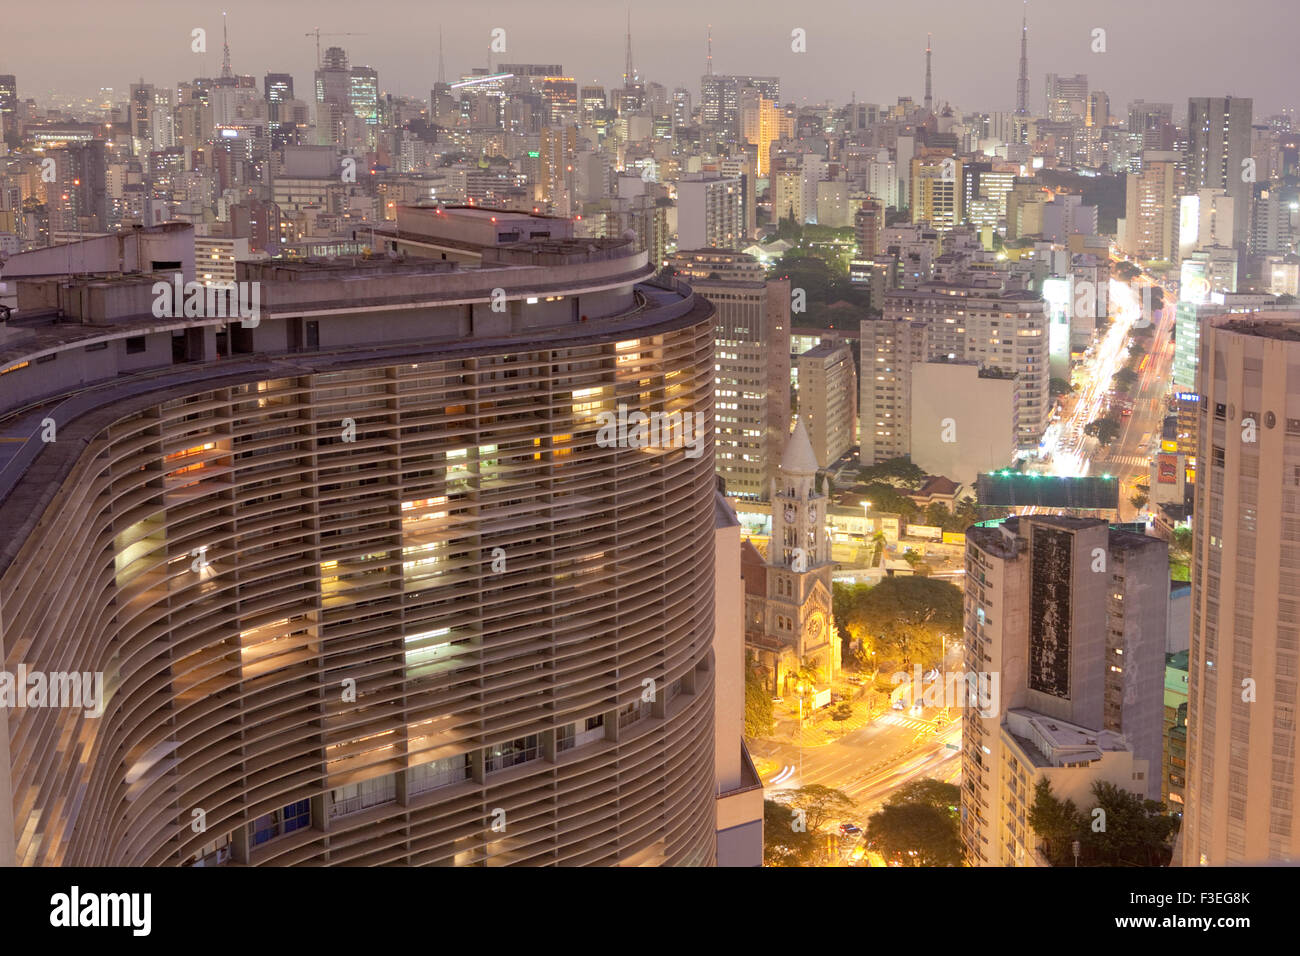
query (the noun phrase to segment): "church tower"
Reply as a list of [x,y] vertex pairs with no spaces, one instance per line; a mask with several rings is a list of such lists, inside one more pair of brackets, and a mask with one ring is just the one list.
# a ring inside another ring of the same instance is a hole
[[820,681],[829,682],[840,667],[839,642],[832,618],[831,544],[826,527],[827,496],[816,491],[815,482],[818,466],[806,428],[800,419],[787,441],[772,489],[772,536],[768,551],[766,632],[788,647],[782,669],[788,674],[804,661],[815,660]]

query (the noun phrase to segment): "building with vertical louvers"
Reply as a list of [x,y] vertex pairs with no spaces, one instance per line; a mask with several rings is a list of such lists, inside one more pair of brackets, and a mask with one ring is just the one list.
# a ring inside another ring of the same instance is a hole
[[[19,284],[19,311],[0,335],[0,407],[8,442],[0,446],[0,667],[103,674],[102,717],[66,708],[0,706],[0,865],[712,865],[718,849],[719,794],[733,796],[725,821],[731,847],[756,828],[734,804],[758,784],[746,755],[715,780],[715,535],[713,309],[681,283],[646,284],[654,269],[624,240],[565,239],[566,221],[443,209],[402,247],[380,235],[389,257],[239,264],[238,281],[260,284],[260,315],[243,321],[220,315],[156,318],[157,274],[34,278]],[[700,414],[702,454],[671,440],[600,442],[600,422],[618,411]],[[41,441],[45,421],[56,422],[56,441]]]

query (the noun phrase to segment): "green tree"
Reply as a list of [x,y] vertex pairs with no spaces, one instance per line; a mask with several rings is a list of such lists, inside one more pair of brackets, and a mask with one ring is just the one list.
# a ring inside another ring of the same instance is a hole
[[790,215],[782,215],[778,222],[777,238],[796,245],[802,240],[802,227],[792,215],[793,210],[789,210]]
[[770,690],[765,684],[756,667],[748,663],[745,672],[745,736],[750,737],[760,737],[772,733],[774,727],[773,710]]
[[852,492],[870,503],[870,511],[895,514],[911,519],[920,512],[915,502],[888,484],[876,482],[871,484],[855,486]]
[[1049,388],[1050,394],[1053,398],[1072,393],[1075,389],[1073,385],[1066,379],[1057,377],[1050,378]]
[[960,789],[954,785],[928,778],[909,782],[891,794],[882,809],[870,817],[867,828],[867,840],[874,844],[886,858],[914,866],[960,866],[962,862],[959,807]]
[[952,516],[952,514],[945,505],[940,502],[933,502],[926,507],[924,514],[924,520],[927,525],[943,528],[948,523]]
[[[1081,865],[1165,867],[1170,862],[1172,839],[1177,827],[1177,821],[1160,801],[1146,799],[1121,788],[1108,781],[1095,781],[1091,789],[1096,804],[1086,818],[1088,825],[1082,836]],[[1102,810],[1104,815],[1098,815],[1097,809]]]
[[1181,526],[1174,529],[1172,546],[1177,550],[1188,553],[1192,550],[1194,536],[1191,527]]
[[922,577],[902,576],[885,578],[865,595],[860,605],[869,632],[880,637],[879,656],[881,660],[898,661],[905,667],[915,663],[926,669],[937,666],[942,655],[943,636],[956,637],[963,628],[962,591],[948,582]]
[[1040,849],[1053,865],[1064,865],[1067,859],[1072,860],[1072,842],[1081,838],[1086,826],[1085,819],[1071,800],[1060,801],[1053,793],[1050,782],[1042,777],[1035,786],[1035,796],[1028,815],[1028,823],[1040,841]]
[[1138,277],[1142,272],[1141,268],[1133,263],[1125,261],[1120,261],[1116,267],[1116,273],[1124,282],[1130,282]]
[[861,642],[866,649],[870,650],[871,637],[868,625],[860,607],[871,588],[870,584],[847,584],[836,582],[832,586],[832,612],[841,638],[846,660],[850,654],[853,642]]
[[795,789],[791,797],[791,807],[805,811],[808,832],[818,835],[830,821],[842,818],[853,810],[856,805],[853,800],[840,790],[822,785],[809,785]]
[[886,802],[890,804],[918,803],[931,805],[957,813],[961,793],[960,788],[956,785],[932,778],[920,778],[909,782],[894,790]]
[[1120,423],[1112,417],[1108,416],[1097,419],[1085,426],[1084,433],[1089,436],[1096,437],[1101,445],[1107,445],[1120,435],[1121,428]]
[[905,487],[911,490],[919,488],[926,476],[924,470],[910,461],[908,457],[897,457],[878,464],[864,467],[859,470],[859,481],[868,484],[879,482],[897,487]]
[[1146,506],[1149,500],[1147,494],[1139,493],[1131,497],[1130,501],[1134,508],[1140,510]]
[[803,826],[796,829],[797,817],[792,808],[774,800],[764,799],[764,866],[807,866],[813,863],[816,853],[816,836]]

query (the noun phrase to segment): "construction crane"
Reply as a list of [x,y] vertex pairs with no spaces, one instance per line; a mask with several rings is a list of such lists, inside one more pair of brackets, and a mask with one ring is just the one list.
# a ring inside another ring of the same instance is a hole
[[320,40],[321,36],[333,37],[338,36],[348,36],[367,35],[363,33],[342,32],[326,33],[322,34],[319,28],[315,28],[314,30],[305,34],[308,37],[315,37],[317,54],[317,68],[320,68],[322,61]]

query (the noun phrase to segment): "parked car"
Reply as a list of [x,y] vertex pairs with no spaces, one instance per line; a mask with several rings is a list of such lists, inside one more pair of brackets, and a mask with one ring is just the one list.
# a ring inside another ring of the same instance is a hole
[[853,823],[846,822],[840,824],[839,829],[841,836],[850,836],[862,833],[860,826]]
[[902,710],[906,709],[904,702],[900,699],[898,699],[893,702],[892,707],[893,710]]

